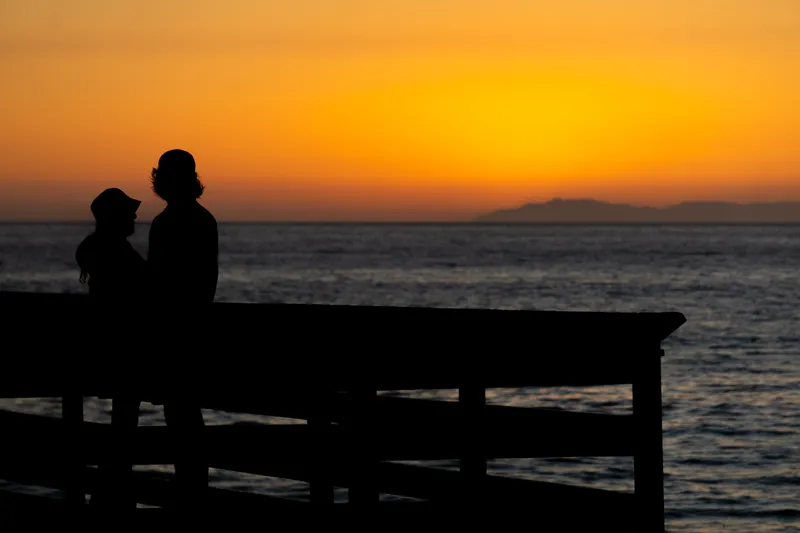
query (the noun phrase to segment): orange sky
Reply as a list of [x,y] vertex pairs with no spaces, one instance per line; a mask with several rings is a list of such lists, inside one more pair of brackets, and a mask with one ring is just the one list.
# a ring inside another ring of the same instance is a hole
[[148,172],[164,150],[179,147],[193,152],[208,189],[204,202],[222,220],[242,219],[337,220],[455,220],[498,208],[559,197],[585,197],[656,205],[685,200],[800,200],[800,6],[793,0],[371,0],[186,0],[0,0],[0,219],[88,218],[88,203],[103,188],[115,185],[144,200],[141,217],[147,219],[164,206],[148,189]]

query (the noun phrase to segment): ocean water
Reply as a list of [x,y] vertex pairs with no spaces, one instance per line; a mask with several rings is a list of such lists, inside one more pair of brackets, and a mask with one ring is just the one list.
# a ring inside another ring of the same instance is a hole
[[[501,226],[455,225],[221,224],[219,301],[564,310],[680,311],[689,321],[664,343],[663,373],[665,484],[668,530],[692,532],[798,532],[800,512],[800,226]],[[79,224],[0,224],[0,290],[81,292],[73,250],[92,227]],[[540,459],[490,462],[490,469],[497,474],[624,490],[632,489],[632,461],[628,459]],[[620,412],[631,409],[629,387],[600,387],[588,389],[513,389],[492,391],[491,403]],[[301,483],[212,471],[212,485],[303,498],[308,488]],[[49,398],[4,402],[0,408],[58,415],[59,403]],[[87,398],[87,419],[108,421],[109,403]],[[141,424],[163,424],[161,409],[143,403]],[[147,224],[140,224],[132,241],[139,252],[146,253]],[[244,417],[207,411],[207,423],[224,423]],[[447,399],[453,390],[430,394]]]

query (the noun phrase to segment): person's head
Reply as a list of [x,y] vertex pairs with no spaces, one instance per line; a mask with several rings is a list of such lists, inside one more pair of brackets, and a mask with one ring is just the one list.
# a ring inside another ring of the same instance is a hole
[[166,152],[159,158],[158,167],[153,169],[150,177],[154,193],[167,202],[178,202],[197,199],[201,197],[204,190],[204,186],[199,179],[196,171],[194,157],[188,152],[177,148]]
[[107,235],[127,237],[133,234],[135,230],[136,213],[142,201],[131,198],[118,188],[109,188],[100,193],[91,204],[91,210],[95,219],[97,232]]

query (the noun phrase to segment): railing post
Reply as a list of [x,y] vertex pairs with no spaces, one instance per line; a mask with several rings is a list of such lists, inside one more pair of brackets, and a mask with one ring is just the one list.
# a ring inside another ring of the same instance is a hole
[[62,420],[65,436],[63,452],[63,465],[65,477],[65,487],[67,504],[70,509],[79,509],[85,506],[85,488],[83,482],[83,473],[84,465],[82,460],[83,452],[81,445],[80,433],[84,418],[83,407],[83,397],[73,393],[66,393],[62,398]]
[[634,459],[634,472],[637,531],[665,532],[663,470],[663,440],[661,382],[661,358],[664,352],[660,349],[650,350],[638,360],[633,386],[633,413],[636,429],[636,443]]
[[313,504],[332,504],[334,500],[333,486],[331,476],[330,431],[332,426],[329,408],[330,395],[324,391],[313,393],[312,412],[308,421],[317,452],[310,460],[310,499]]
[[378,392],[374,389],[361,387],[350,392],[352,401],[351,456],[353,460],[353,478],[348,493],[349,502],[360,506],[376,504],[380,501],[376,482],[377,464],[372,435],[372,427],[375,421],[375,406]]
[[481,501],[484,481],[487,471],[487,464],[483,442],[485,438],[484,429],[484,414],[486,402],[486,389],[477,382],[471,382],[459,388],[459,404],[461,409],[464,444],[464,453],[460,461],[460,471],[464,480],[465,496],[472,501]]

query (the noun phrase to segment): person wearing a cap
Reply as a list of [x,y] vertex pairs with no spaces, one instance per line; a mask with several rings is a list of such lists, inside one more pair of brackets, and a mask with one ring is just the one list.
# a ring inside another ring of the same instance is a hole
[[172,385],[164,398],[150,399],[151,403],[163,403],[167,426],[175,431],[179,452],[174,466],[179,492],[178,505],[196,507],[202,503],[208,481],[208,466],[202,456],[195,454],[205,424],[201,408],[192,398],[192,388],[202,385],[202,332],[191,324],[205,321],[204,310],[209,309],[215,298],[218,278],[218,228],[214,216],[198,202],[204,191],[204,186],[198,178],[194,157],[187,151],[177,149],[164,152],[151,174],[152,191],[168,204],[154,219],[149,234],[148,266],[152,279],[153,304],[158,314],[159,347],[164,374]]
[[140,300],[146,277],[146,262],[134,249],[127,239],[135,232],[136,213],[141,202],[128,196],[119,188],[109,188],[99,194],[91,204],[91,210],[95,219],[95,231],[85,238],[77,248],[76,259],[80,269],[80,282],[88,284],[90,299],[113,304],[125,304]]
[[[138,427],[139,400],[117,387],[130,380],[131,368],[126,356],[131,355],[124,339],[130,326],[130,313],[146,302],[144,295],[147,285],[147,269],[145,260],[137,253],[128,240],[135,230],[136,212],[142,202],[128,196],[118,188],[109,188],[99,194],[90,206],[96,222],[95,230],[81,242],[76,251],[81,283],[88,284],[90,301],[99,306],[99,313],[93,316],[89,324],[89,340],[95,345],[103,346],[103,357],[108,357],[107,369],[123,379],[112,385],[110,381],[101,385],[109,386],[108,393],[98,389],[100,399],[112,399],[111,424],[115,434],[124,440]],[[91,508],[116,509],[135,509],[136,503],[129,493],[132,465],[116,460],[99,465],[99,472],[107,488],[93,494],[90,503]]]

